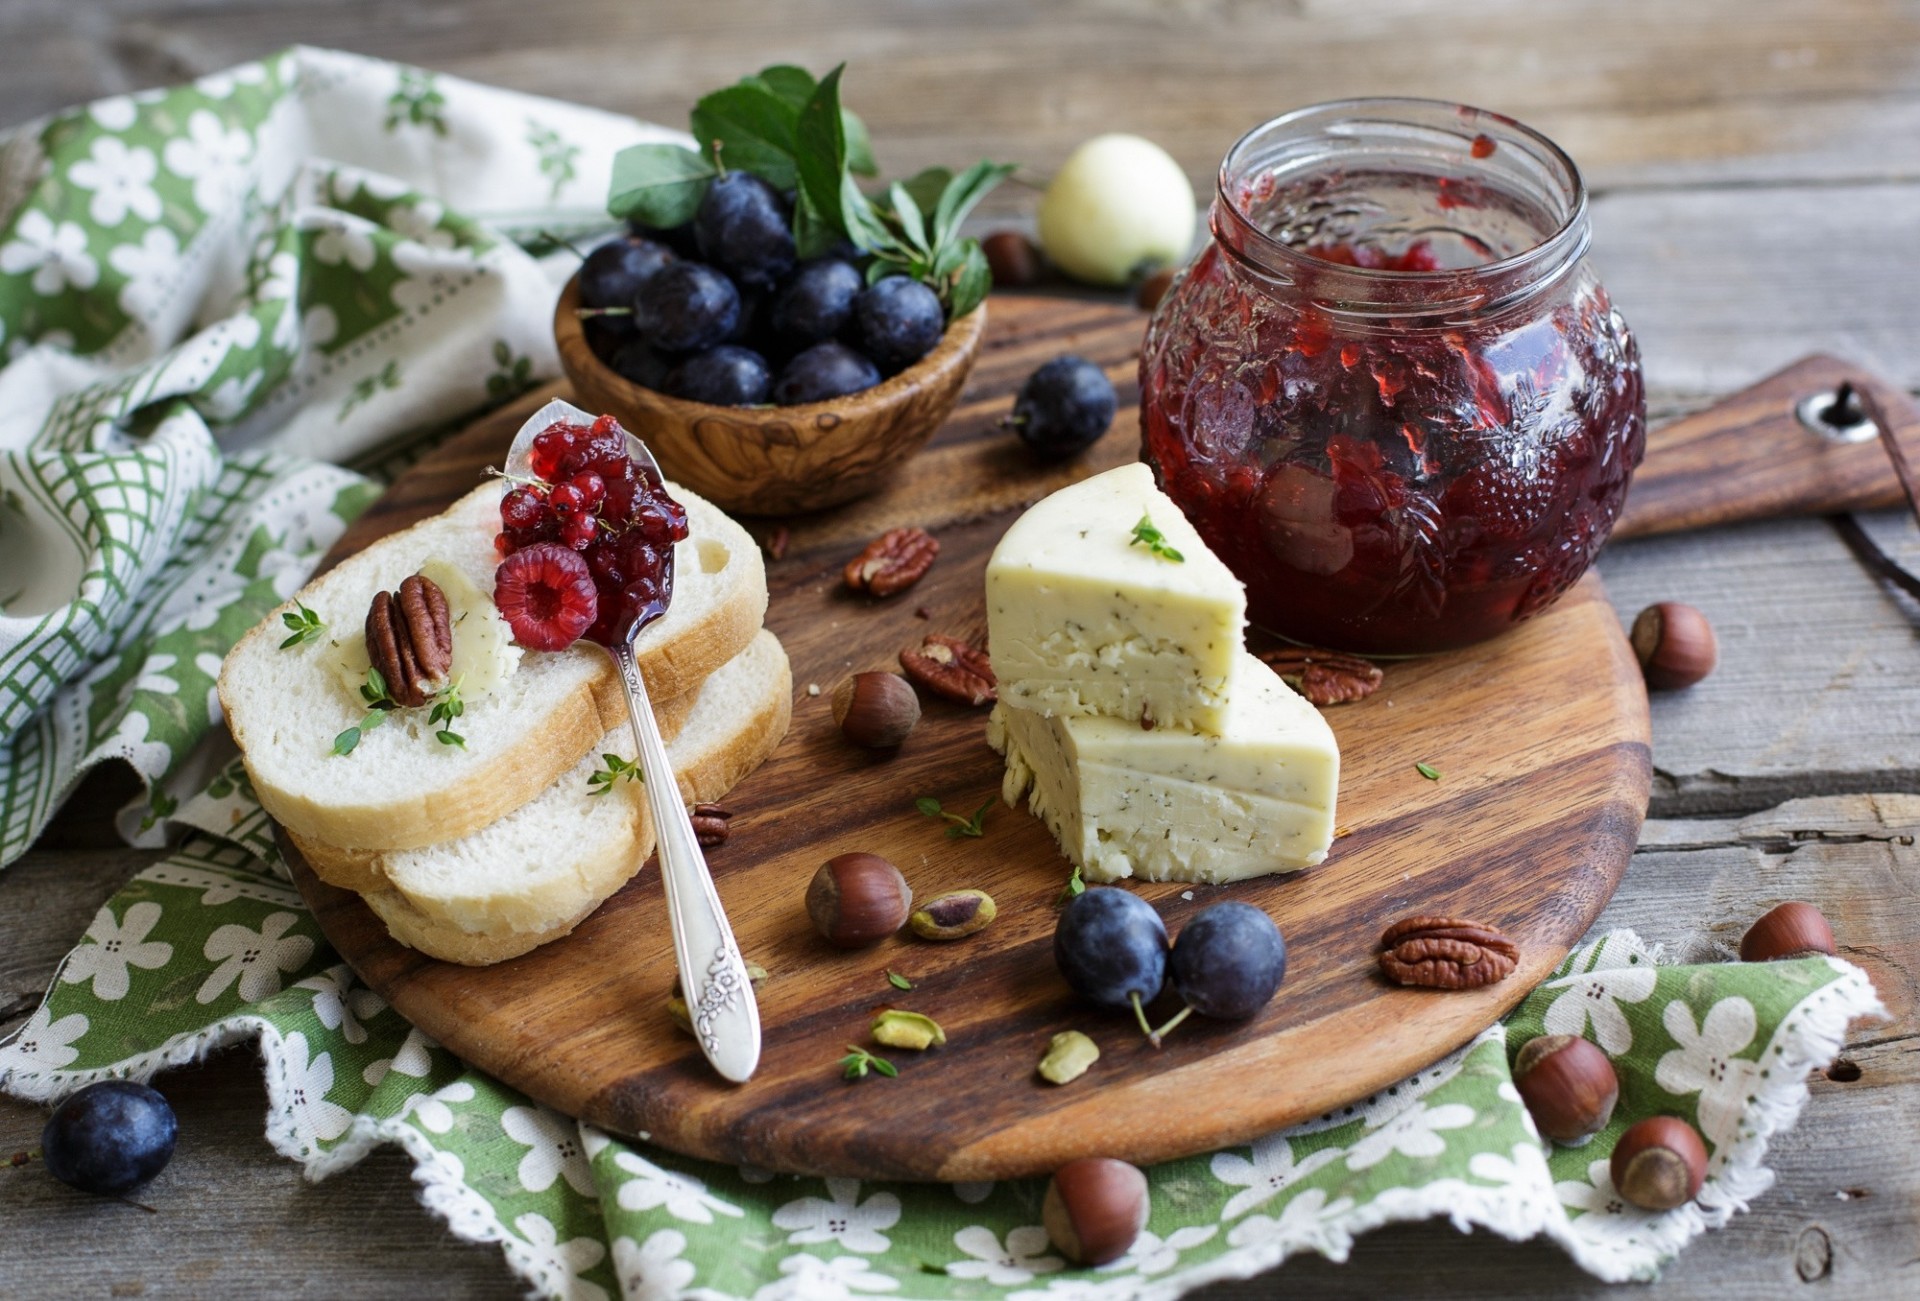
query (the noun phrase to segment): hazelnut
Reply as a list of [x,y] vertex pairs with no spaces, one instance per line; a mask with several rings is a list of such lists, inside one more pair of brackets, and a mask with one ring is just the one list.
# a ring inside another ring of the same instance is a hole
[[1038,283],[1045,273],[1041,251],[1028,237],[1017,231],[1001,229],[981,239],[981,249],[986,258],[995,286],[1005,288],[1025,287]]
[[1689,1123],[1671,1116],[1656,1116],[1639,1121],[1622,1133],[1611,1156],[1610,1171],[1617,1192],[1631,1204],[1647,1210],[1662,1211],[1674,1209],[1695,1197],[1704,1183],[1707,1155],[1700,1136]]
[[1742,961],[1758,962],[1836,953],[1835,941],[1829,923],[1817,907],[1806,902],[1792,901],[1777,906],[1756,920],[1742,938],[1739,953]]
[[901,675],[890,672],[862,672],[843,680],[834,691],[831,703],[834,718],[847,738],[855,744],[872,749],[891,749],[899,746],[918,723],[921,712],[919,700],[911,685]]
[[874,854],[850,853],[837,856],[822,865],[809,886],[806,901],[808,913],[817,931],[828,941],[841,948],[857,948],[876,942],[896,932],[905,922],[911,908],[912,892],[895,865]]
[[1717,663],[1717,644],[1713,628],[1703,613],[1688,604],[1663,602],[1648,607],[1635,618],[1630,640],[1648,686],[1657,690],[1675,690],[1692,686],[1711,674]]
[[1145,1226],[1150,1208],[1146,1176],[1131,1164],[1110,1158],[1084,1158],[1070,1162],[1057,1170],[1046,1188],[1041,1220],[1053,1245],[1077,1265],[1099,1266],[1124,1256]]
[[1528,1041],[1517,1054],[1513,1069],[1516,1088],[1541,1135],[1568,1145],[1585,1139],[1607,1126],[1617,1101],[1619,1089],[1617,1076],[1608,1055],[1590,1041],[1573,1035],[1543,1035]]
[[1135,290],[1135,301],[1140,308],[1148,312],[1153,312],[1171,287],[1176,273],[1173,269],[1164,267],[1143,278]]

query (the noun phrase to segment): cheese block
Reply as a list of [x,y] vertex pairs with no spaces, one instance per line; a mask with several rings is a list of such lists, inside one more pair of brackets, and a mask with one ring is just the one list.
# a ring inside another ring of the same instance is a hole
[[[1245,590],[1221,561],[1210,552],[1176,505],[1155,487],[1149,467],[1137,462],[1084,480],[1048,496],[1016,521],[998,544],[985,571],[990,653],[1001,701],[1045,717],[1106,717],[1124,720],[1138,732],[1145,719],[1157,725],[1222,735],[1245,626]],[[1174,561],[1133,539],[1143,515],[1182,558]]]
[[988,741],[1007,758],[1002,798],[1011,806],[1030,791],[1029,807],[1053,832],[1062,850],[1089,881],[1104,882],[1129,877],[1215,883],[1306,868],[1323,861],[1332,841],[1340,756],[1331,729],[1317,710],[1294,692],[1267,666],[1243,650],[1236,652],[1234,695],[1223,734],[1215,736],[1163,728],[1148,731],[1122,719],[1044,715],[1001,702],[990,717]]

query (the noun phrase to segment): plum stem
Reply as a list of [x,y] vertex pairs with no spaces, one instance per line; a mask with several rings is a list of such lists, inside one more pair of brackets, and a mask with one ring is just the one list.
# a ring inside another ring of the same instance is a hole
[[1165,1024],[1149,1033],[1149,1040],[1157,1047],[1161,1046],[1163,1038],[1193,1014],[1194,1009],[1189,1004],[1176,1014]]
[[1140,994],[1136,991],[1129,994],[1129,1000],[1137,1021],[1147,1039],[1156,1049],[1160,1047],[1160,1034],[1153,1029],[1147,1019],[1144,1010]]

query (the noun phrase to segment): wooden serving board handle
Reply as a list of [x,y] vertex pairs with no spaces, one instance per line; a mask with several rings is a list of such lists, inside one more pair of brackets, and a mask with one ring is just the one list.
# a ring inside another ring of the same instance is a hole
[[1799,416],[1804,403],[1823,409],[1844,383],[1873,394],[1912,459],[1920,458],[1920,409],[1903,389],[1857,366],[1830,356],[1814,354],[1703,410],[1649,432],[1646,458],[1634,477],[1615,538],[1641,537],[1752,520],[1828,514],[1901,505],[1905,500],[1886,448],[1876,436],[1849,443],[1814,431]]

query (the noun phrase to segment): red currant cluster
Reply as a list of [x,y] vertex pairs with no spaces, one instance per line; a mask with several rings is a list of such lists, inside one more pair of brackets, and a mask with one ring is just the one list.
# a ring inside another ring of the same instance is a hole
[[667,494],[656,470],[636,463],[626,452],[625,432],[611,416],[602,416],[589,426],[556,422],[534,438],[529,459],[533,480],[516,483],[501,499],[502,530],[495,541],[503,562],[496,574],[496,603],[522,645],[537,649],[561,650],[583,635],[605,645],[624,638],[644,615],[664,610],[671,596],[672,544],[688,536],[687,512]]

